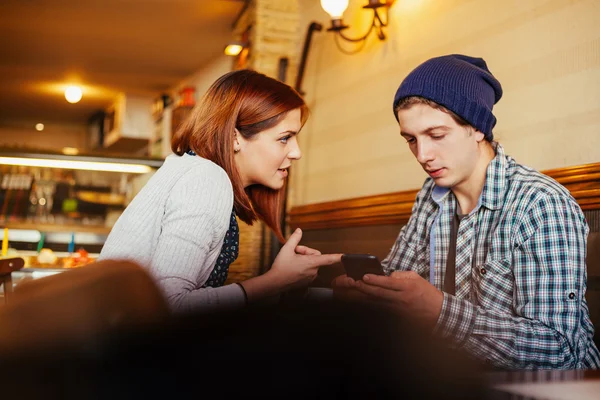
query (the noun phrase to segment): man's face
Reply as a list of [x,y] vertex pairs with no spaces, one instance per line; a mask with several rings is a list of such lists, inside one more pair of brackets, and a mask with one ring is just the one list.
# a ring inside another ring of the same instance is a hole
[[456,123],[449,114],[425,104],[417,104],[405,109],[398,110],[398,118],[402,137],[406,139],[410,149],[422,167],[439,187],[455,188],[459,186],[467,186],[481,156],[479,145],[484,139],[484,134],[469,126],[462,126]]

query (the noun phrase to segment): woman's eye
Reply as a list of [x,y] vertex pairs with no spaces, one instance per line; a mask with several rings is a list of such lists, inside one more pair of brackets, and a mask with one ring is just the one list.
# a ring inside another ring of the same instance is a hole
[[284,137],[283,137],[279,139],[280,142],[284,144],[287,144],[287,142],[291,136],[289,135]]

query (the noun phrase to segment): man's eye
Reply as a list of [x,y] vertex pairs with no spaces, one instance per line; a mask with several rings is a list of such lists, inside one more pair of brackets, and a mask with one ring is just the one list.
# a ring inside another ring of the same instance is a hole
[[414,138],[410,138],[406,139],[406,141],[408,144],[412,144],[416,142],[416,139]]

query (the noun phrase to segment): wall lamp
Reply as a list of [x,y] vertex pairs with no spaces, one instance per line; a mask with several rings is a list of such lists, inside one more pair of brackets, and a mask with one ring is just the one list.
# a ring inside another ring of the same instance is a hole
[[[350,27],[344,24],[342,19],[344,11],[347,9],[349,0],[321,0],[321,6],[331,17],[331,27],[327,30],[335,33],[336,44],[343,52],[352,54],[361,50],[366,40],[374,30],[377,36],[381,40],[385,40],[386,37],[383,28],[388,25],[389,9],[395,0],[368,0],[368,4],[362,7],[363,9],[372,10],[373,14],[373,18],[370,26],[366,33],[360,37],[352,38],[345,35],[343,31]],[[340,38],[346,41],[356,43],[361,43],[361,47],[354,51],[349,52],[341,48],[337,41]],[[381,14],[385,14],[385,19],[383,19]]]
[[[342,53],[353,54],[361,50],[372,31],[375,30],[379,39],[384,41],[386,37],[382,29],[388,25],[389,9],[396,0],[368,0],[368,4],[362,7],[365,9],[371,9],[373,12],[373,19],[371,25],[368,30],[363,36],[356,38],[349,38],[341,32],[349,27],[343,23],[342,18],[344,12],[348,6],[349,0],[321,0],[321,6],[331,17],[331,27],[327,30],[335,33],[336,44]],[[305,94],[302,89],[302,85],[305,68],[307,62],[310,45],[314,32],[322,31],[323,27],[320,23],[312,21],[308,28],[306,34],[301,58],[296,79],[295,88],[301,95]],[[361,46],[353,51],[348,51],[342,48],[338,42],[338,37],[350,42],[361,42]],[[385,22],[381,17],[379,9],[383,8],[385,13]]]
[[237,42],[230,42],[226,47],[224,50],[225,55],[232,56],[238,56],[246,46],[245,45],[244,43],[240,41],[235,41]]

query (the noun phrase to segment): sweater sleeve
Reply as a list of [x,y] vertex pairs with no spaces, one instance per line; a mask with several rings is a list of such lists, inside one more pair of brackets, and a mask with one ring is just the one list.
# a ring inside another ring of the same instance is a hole
[[243,292],[238,285],[229,285],[217,288],[201,288],[210,275],[229,224],[229,219],[233,205],[233,196],[230,182],[222,170],[215,174],[208,173],[202,168],[193,168],[182,176],[173,187],[166,202],[158,242],[151,261],[150,270],[162,289],[172,309],[178,312],[183,312],[201,309],[225,308],[242,306],[245,301]]

